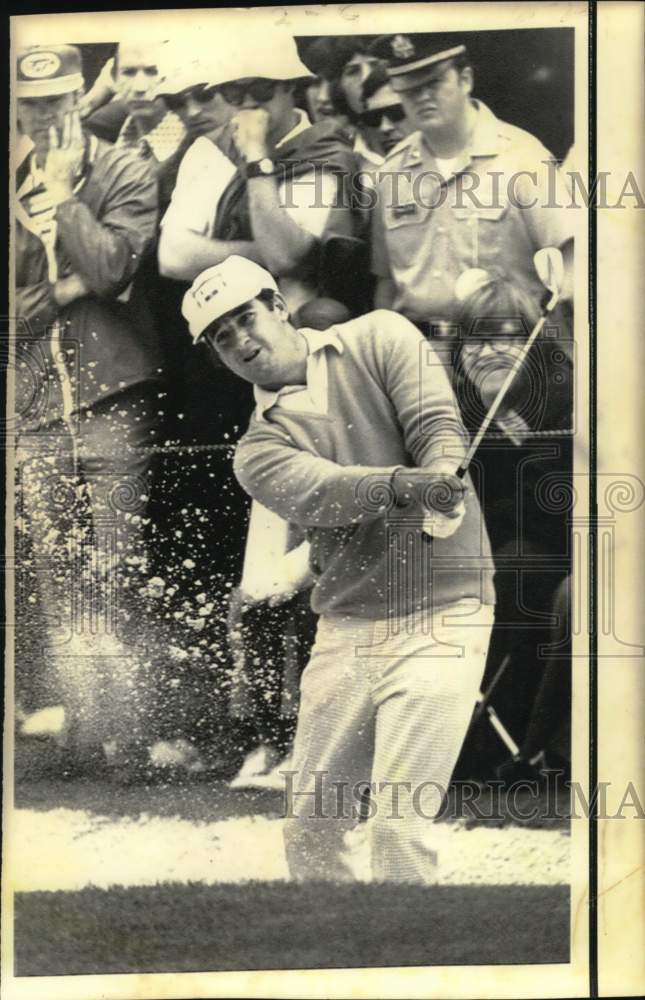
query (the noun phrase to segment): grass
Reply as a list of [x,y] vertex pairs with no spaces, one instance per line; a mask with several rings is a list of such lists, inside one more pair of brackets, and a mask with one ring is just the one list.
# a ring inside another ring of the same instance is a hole
[[21,976],[290,969],[567,962],[569,958],[569,888],[562,886],[412,886],[311,883],[304,885],[277,883],[205,886],[193,884],[69,892],[35,892],[15,895],[15,974]]

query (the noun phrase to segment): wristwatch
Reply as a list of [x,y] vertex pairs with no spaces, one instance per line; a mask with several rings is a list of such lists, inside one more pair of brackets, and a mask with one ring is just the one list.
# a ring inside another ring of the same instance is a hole
[[259,160],[247,163],[246,168],[246,175],[247,179],[262,176],[270,176],[274,174],[275,168],[274,162],[268,157],[265,157]]

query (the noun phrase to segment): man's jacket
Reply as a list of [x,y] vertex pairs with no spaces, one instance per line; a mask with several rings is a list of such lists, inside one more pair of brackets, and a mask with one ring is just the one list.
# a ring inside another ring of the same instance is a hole
[[[133,150],[113,147],[91,136],[83,174],[73,196],[56,208],[55,255],[59,279],[75,271],[81,276],[90,293],[62,308],[54,300],[51,268],[42,239],[19,221],[26,216],[19,211],[15,237],[16,265],[15,313],[20,329],[29,331],[24,344],[19,332],[18,349],[32,354],[31,366],[50,398],[49,419],[59,417],[55,401],[56,393],[49,391],[56,381],[56,365],[49,346],[53,326],[59,328],[64,364],[72,389],[75,410],[85,408],[124,389],[161,376],[162,356],[144,291],[135,281],[142,261],[154,242],[158,219],[157,183],[149,165]],[[24,174],[18,177],[18,192],[26,187]]]

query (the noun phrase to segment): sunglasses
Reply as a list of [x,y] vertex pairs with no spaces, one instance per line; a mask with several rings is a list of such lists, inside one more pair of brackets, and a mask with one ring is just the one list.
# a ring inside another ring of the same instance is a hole
[[247,94],[251,96],[253,100],[259,103],[265,103],[271,100],[275,94],[279,81],[262,78],[256,78],[248,80],[225,84],[219,88],[222,95],[229,104],[241,107]]
[[524,345],[526,338],[522,339],[521,335],[509,335],[507,338],[499,337],[499,335],[494,338],[488,339],[481,338],[477,339],[473,338],[462,342],[461,350],[464,355],[470,356],[478,354],[486,347],[499,354],[504,354],[521,349]]
[[406,116],[405,112],[401,104],[392,105],[377,109],[365,111],[361,117],[363,123],[370,127],[380,127],[384,117],[387,117],[390,122],[395,123],[403,121]]
[[507,353],[523,346],[528,336],[528,332],[522,319],[497,325],[496,329],[487,328],[486,324],[475,323],[474,328],[462,338],[462,352],[469,356],[478,353],[486,346],[500,354]]
[[181,94],[170,94],[164,95],[164,100],[169,110],[174,111],[181,111],[186,105],[189,97],[199,104],[207,105],[211,100],[219,88],[202,86],[204,87],[191,89],[189,92]]

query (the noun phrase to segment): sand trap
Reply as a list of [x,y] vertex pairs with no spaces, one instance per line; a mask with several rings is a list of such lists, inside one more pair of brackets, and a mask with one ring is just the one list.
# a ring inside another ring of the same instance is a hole
[[[195,822],[179,817],[157,817],[143,813],[138,819],[103,817],[80,810],[60,808],[44,812],[25,809],[16,810],[6,823],[10,835],[4,843],[11,844],[11,876],[8,867],[4,873],[16,891],[55,890],[76,890],[84,887],[141,886],[172,882],[211,884],[219,882],[284,879],[288,876],[281,835],[282,819],[261,816],[233,818],[215,822]],[[461,822],[433,824],[430,829],[433,847],[439,852],[439,882],[445,884],[567,884],[570,880],[570,837],[566,831],[549,829],[467,827]],[[351,850],[357,877],[369,878],[367,847],[362,826]]]

